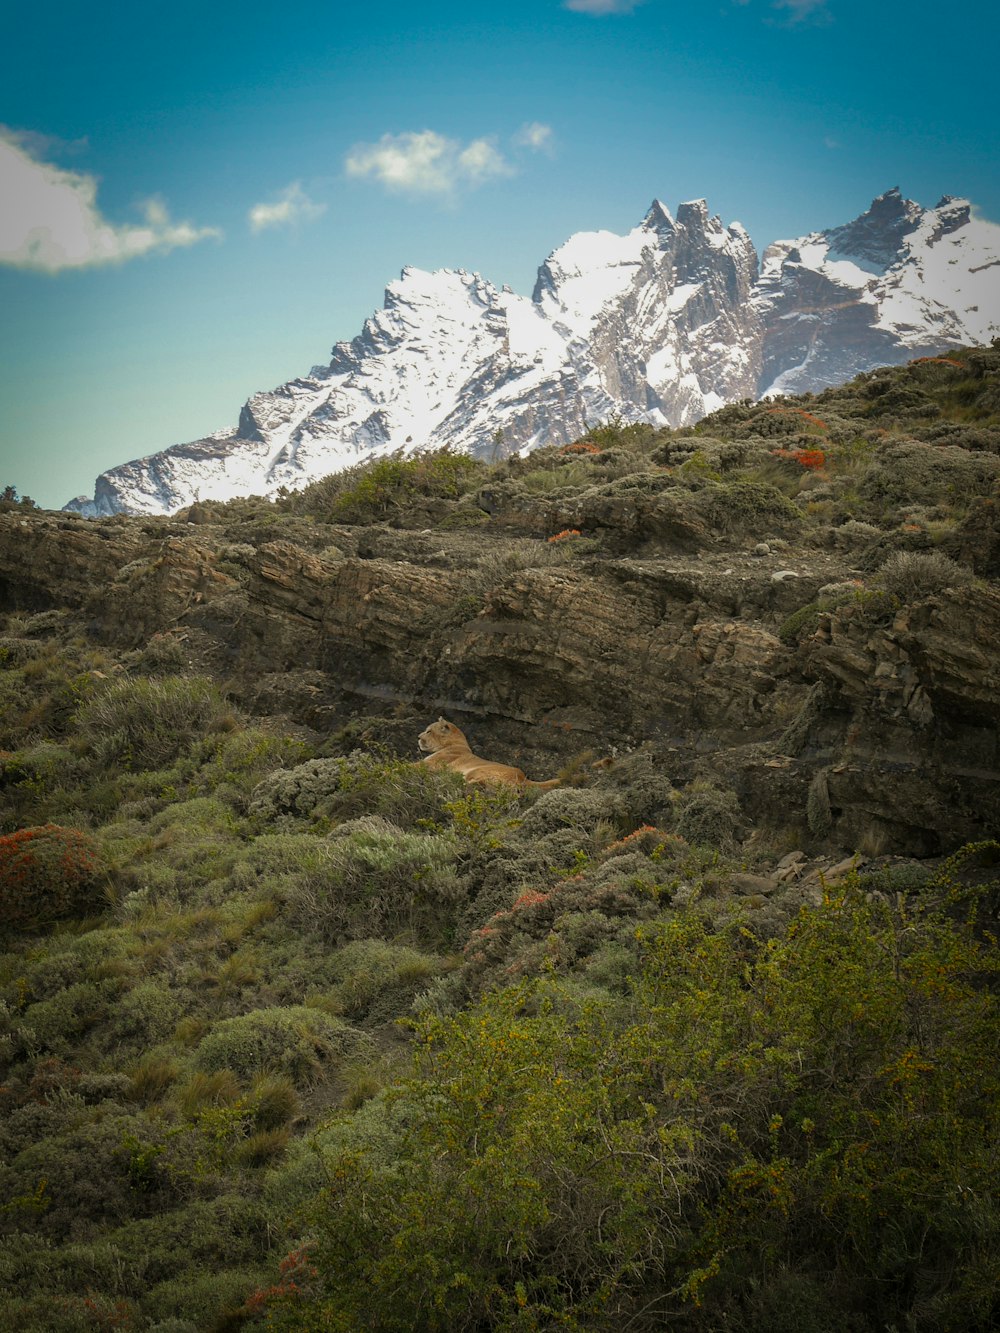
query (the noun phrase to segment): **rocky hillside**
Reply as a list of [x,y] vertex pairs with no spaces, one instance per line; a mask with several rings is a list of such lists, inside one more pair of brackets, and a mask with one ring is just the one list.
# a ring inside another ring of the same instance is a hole
[[580,442],[488,468],[460,455],[388,461],[329,480],[285,501],[198,505],[172,519],[82,521],[70,515],[0,515],[0,579],[9,609],[69,608],[104,642],[166,651],[225,680],[241,706],[255,713],[282,713],[321,737],[358,722],[407,753],[423,718],[443,712],[467,723],[476,741],[548,770],[584,747],[605,755],[650,745],[673,778],[711,777],[734,791],[760,838],[838,849],[935,853],[999,825],[996,730],[1000,710],[995,645],[1000,639],[996,351],[970,350],[870,374],[813,398],[728,407],[692,428],[672,432],[642,425],[600,427]]
[[[991,1331],[1000,1317],[998,958],[1000,787],[1000,345],[872,372],[816,396],[732,405],[688,429],[608,422],[572,443],[492,465],[452,452],[379,459],[278,499],[199,503],[172,517],[87,519],[0,500],[0,1325],[34,1333],[228,1333],[257,1326],[433,1333],[539,1329],[879,1333],[886,1329]],[[561,783],[555,790],[483,791],[417,763],[416,735],[441,713],[463,727],[477,752]]]

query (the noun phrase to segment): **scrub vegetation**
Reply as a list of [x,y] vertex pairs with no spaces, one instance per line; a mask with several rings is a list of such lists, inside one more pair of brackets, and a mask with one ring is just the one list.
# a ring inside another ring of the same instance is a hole
[[[985,1333],[1000,1321],[1000,952],[1000,843],[986,838],[923,862],[886,856],[804,893],[765,879],[780,854],[756,849],[737,794],[717,781],[671,779],[641,748],[604,767],[581,754],[555,790],[478,789],[360,737],[363,720],[325,738],[278,715],[241,713],[221,680],[146,642],[128,649],[98,645],[68,612],[10,611],[0,631],[0,1325],[23,1331],[439,1330],[749,1330],[753,1333]],[[729,407],[688,431],[605,422],[568,446],[490,464],[452,455],[376,463],[277,500],[214,505],[215,519],[280,527],[316,521],[451,530],[503,511],[521,518],[469,573],[478,600],[514,570],[613,556],[626,509],[638,544],[659,524],[859,551],[873,586],[829,588],[781,633],[792,644],[834,606],[883,609],[997,576],[992,531],[1000,476],[1000,405],[985,392],[1000,351],[966,349],[950,359],[870,374],[813,398]],[[810,792],[810,820],[829,821],[829,792]]]

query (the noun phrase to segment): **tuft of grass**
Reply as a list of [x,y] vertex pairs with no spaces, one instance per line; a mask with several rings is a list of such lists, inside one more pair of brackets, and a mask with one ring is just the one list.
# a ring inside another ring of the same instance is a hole
[[278,1128],[259,1130],[251,1134],[237,1145],[233,1153],[234,1160],[241,1165],[258,1168],[270,1165],[286,1151],[290,1137],[290,1130],[286,1125]]
[[209,1108],[232,1105],[239,1100],[241,1093],[240,1084],[235,1074],[228,1068],[211,1072],[196,1071],[178,1091],[177,1099],[180,1110],[186,1118],[193,1121],[204,1111]]
[[249,1098],[253,1111],[254,1123],[262,1130],[276,1130],[295,1119],[300,1110],[300,1099],[294,1083],[289,1077],[279,1075],[265,1074],[256,1078],[250,1086]]
[[178,1064],[174,1061],[151,1053],[145,1057],[136,1065],[131,1074],[129,1088],[129,1095],[132,1100],[147,1104],[161,1100],[170,1087],[174,1084],[180,1072]]
[[877,579],[885,591],[905,602],[932,595],[946,589],[966,586],[975,580],[972,571],[941,552],[898,551],[888,559],[878,572]]

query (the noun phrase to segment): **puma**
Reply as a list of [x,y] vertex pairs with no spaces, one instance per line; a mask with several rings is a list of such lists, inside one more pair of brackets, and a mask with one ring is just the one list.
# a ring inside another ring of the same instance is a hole
[[559,779],[542,782],[532,781],[517,767],[483,759],[473,754],[464,733],[456,726],[441,717],[418,736],[418,748],[427,755],[421,762],[435,768],[448,768],[463,775],[467,783],[504,784],[520,788],[550,789],[559,785]]

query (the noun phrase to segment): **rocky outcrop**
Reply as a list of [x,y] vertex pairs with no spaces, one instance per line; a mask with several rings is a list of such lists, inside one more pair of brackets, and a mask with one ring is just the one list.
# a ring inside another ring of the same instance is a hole
[[727,552],[551,563],[541,543],[535,567],[476,574],[482,535],[308,526],[281,540],[263,527],[251,543],[212,525],[158,521],[87,524],[50,515],[0,514],[0,587],[6,607],[70,606],[106,641],[139,649],[158,636],[173,635],[196,667],[224,675],[245,707],[282,712],[322,733],[389,705],[398,711],[401,743],[425,719],[443,711],[472,723],[507,759],[546,770],[585,746],[603,754],[650,744],[675,778],[716,775],[735,788],[757,829],[792,827],[815,846],[931,854],[1000,826],[1000,673],[994,648],[1000,637],[1000,594],[976,585],[925,599],[878,623],[857,603],[821,615],[817,632],[798,647],[778,637],[783,621],[844,570],[842,556],[814,552],[809,566],[787,569],[788,555]]

